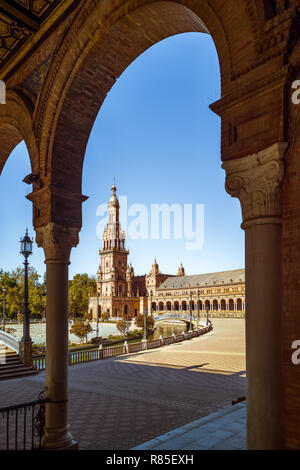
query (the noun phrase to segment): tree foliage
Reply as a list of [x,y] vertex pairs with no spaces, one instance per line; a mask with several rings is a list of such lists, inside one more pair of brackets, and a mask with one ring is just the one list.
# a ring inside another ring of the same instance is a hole
[[76,274],[73,278],[73,280],[69,281],[69,316],[74,318],[84,318],[88,313],[88,306],[89,296],[95,296],[97,288],[95,279],[88,276],[88,274]]
[[[9,272],[0,269],[0,311],[2,317],[2,310],[4,289],[5,287],[5,313],[7,319],[17,319],[21,322],[24,308],[24,268],[19,267]],[[73,279],[69,283],[69,315],[75,318],[84,318],[86,315],[90,319],[88,312],[88,300],[89,296],[96,295],[96,280],[86,274],[76,274]],[[41,277],[34,268],[30,266],[28,270],[29,306],[31,314],[31,318],[42,319],[46,311],[46,280],[45,276]]]
[[[16,319],[18,315],[21,316],[24,309],[24,268],[19,267],[10,272],[6,272],[0,269],[0,297],[1,307],[3,304],[4,287],[6,289],[5,296],[5,309],[6,317]],[[28,272],[29,302],[29,306],[31,313],[31,317],[36,318],[40,318],[44,315],[46,306],[45,287],[45,283],[40,281],[40,276],[34,268],[29,267]]]
[[91,323],[84,323],[83,321],[79,320],[77,320],[72,326],[70,330],[70,333],[75,335],[79,338],[81,343],[82,343],[85,337],[86,341],[87,343],[87,337],[88,333],[92,332],[93,330],[90,324]]
[[117,328],[120,332],[123,337],[127,331],[127,323],[125,319],[121,319],[117,322],[116,326]]
[[[136,324],[137,327],[140,328],[144,329],[144,315],[142,314],[138,314],[135,320]],[[147,331],[149,331],[153,329],[154,325],[154,321],[152,317],[148,315],[146,317],[146,323]]]

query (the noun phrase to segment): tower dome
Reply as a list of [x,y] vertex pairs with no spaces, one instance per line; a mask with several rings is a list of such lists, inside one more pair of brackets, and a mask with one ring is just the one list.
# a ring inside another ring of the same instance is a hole
[[113,206],[119,208],[119,203],[118,199],[116,195],[117,188],[115,184],[115,178],[113,178],[113,184],[111,188],[112,194],[108,204],[109,206]]
[[185,276],[185,270],[183,266],[182,261],[178,270],[177,276]]

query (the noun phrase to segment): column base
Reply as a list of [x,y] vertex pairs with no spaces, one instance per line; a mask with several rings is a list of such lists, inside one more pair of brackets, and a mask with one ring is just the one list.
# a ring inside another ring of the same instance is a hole
[[27,366],[32,366],[33,363],[32,358],[32,341],[21,341],[20,344],[20,357],[22,362]]
[[66,446],[58,447],[52,448],[54,447],[49,447],[43,446],[41,450],[45,450],[50,451],[48,450],[58,451],[63,450],[61,451],[70,450],[79,450],[79,444],[77,441],[73,440],[72,439],[71,443]]
[[45,450],[74,450],[78,449],[78,443],[74,440],[73,440],[72,436],[68,431],[66,434],[62,435],[61,431],[52,432],[54,431],[52,430],[51,434],[47,434],[47,430],[45,435],[42,440],[42,448]]

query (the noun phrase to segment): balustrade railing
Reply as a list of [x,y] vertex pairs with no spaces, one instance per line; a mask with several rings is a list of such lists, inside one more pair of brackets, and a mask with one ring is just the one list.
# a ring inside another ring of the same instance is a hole
[[[145,349],[151,349],[183,341],[206,333],[212,329],[212,325],[210,322],[209,325],[190,332],[163,338],[154,340],[150,340],[142,342],[129,343],[126,347],[125,345],[110,347],[105,347],[93,350],[69,352],[69,365],[74,365],[87,362],[95,361],[126,354],[129,353],[133,353],[141,351]],[[33,364],[36,369],[41,371],[46,368],[46,361],[45,356],[33,357]]]
[[17,338],[10,334],[2,330],[0,330],[0,342],[4,343],[6,346],[12,349],[18,354],[20,353],[20,342]]
[[0,450],[33,450],[41,447],[41,441],[44,434],[45,414],[45,405],[48,399],[42,398],[42,394],[40,394],[39,399],[35,401],[20,404],[0,409]]

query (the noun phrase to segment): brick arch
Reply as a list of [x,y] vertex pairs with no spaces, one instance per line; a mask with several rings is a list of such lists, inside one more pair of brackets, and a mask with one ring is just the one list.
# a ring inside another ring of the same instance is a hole
[[34,135],[32,131],[32,118],[33,108],[28,99],[13,91],[8,90],[6,96],[6,104],[0,104],[0,140],[1,144],[0,149],[0,174],[1,174],[6,162],[14,148],[22,141],[24,140],[27,148],[33,173],[38,173],[39,169],[38,154],[37,147]]
[[[205,2],[193,3],[189,0],[179,3],[175,1],[165,1],[151,2],[146,0],[134,2],[124,1],[112,12],[102,3],[89,0],[85,3],[59,48],[47,76],[38,104],[35,125],[35,131],[40,141],[41,158],[44,170],[44,176],[49,178],[54,185],[59,186],[63,185],[65,189],[77,193],[81,193],[81,177],[84,155],[91,129],[103,101],[116,80],[131,62],[149,47],[163,39],[176,34],[193,31],[210,32],[215,43],[219,58],[223,90],[229,84],[232,72],[232,56],[234,52],[230,52],[230,44],[236,39],[228,37],[231,29],[228,13],[225,9],[219,13]],[[232,9],[239,18],[239,23],[245,22],[247,34],[251,36],[251,26],[244,8],[232,1]],[[250,47],[247,57],[253,52],[248,39],[246,48]]]

